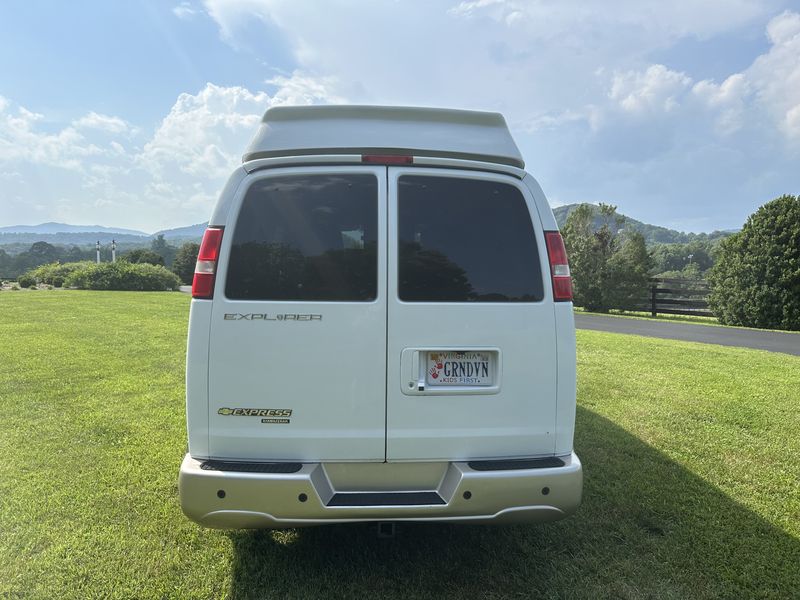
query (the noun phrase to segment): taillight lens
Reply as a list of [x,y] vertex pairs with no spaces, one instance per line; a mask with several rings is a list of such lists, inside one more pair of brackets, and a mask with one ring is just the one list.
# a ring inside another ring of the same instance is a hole
[[222,238],[223,228],[207,228],[204,234],[200,247],[193,279],[192,290],[192,297],[199,299],[212,299],[213,295],[217,265]]
[[571,279],[567,255],[562,236],[559,231],[546,231],[545,236],[550,266],[554,299],[556,301],[571,301],[573,298]]

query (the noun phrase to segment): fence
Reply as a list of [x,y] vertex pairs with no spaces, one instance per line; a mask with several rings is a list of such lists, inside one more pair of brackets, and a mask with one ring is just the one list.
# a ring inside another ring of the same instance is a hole
[[715,316],[708,308],[707,298],[710,291],[708,283],[704,280],[699,280],[664,278],[652,278],[651,283],[649,309],[654,318],[658,313],[667,314],[706,316]]

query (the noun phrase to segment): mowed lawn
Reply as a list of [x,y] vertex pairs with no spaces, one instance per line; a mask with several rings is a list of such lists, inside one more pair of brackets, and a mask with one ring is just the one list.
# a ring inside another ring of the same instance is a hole
[[222,598],[226,597],[481,598],[533,597],[574,598],[797,598],[800,586],[800,358],[764,352],[583,331],[579,332],[579,405],[576,446],[585,466],[585,502],[576,516],[553,524],[508,527],[401,525],[395,539],[378,539],[370,525],[337,526],[278,532],[225,532],[202,529],[184,518],[178,505],[176,475],[185,450],[183,360],[189,300],[184,294],[56,291],[0,292],[0,598]]

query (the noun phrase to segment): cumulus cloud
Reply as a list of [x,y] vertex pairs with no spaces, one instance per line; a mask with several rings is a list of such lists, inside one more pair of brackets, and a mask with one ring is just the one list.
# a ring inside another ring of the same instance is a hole
[[[149,230],[205,220],[228,174],[241,162],[241,156],[264,112],[269,106],[341,101],[341,97],[329,91],[335,80],[328,78],[317,79],[298,71],[290,76],[275,77],[265,84],[270,91],[252,91],[240,86],[225,87],[209,83],[196,93],[181,93],[169,111],[150,136],[120,118],[91,112],[52,133],[44,125],[45,117],[0,97],[0,172],[21,173],[19,178],[4,178],[5,185],[0,201],[0,222],[35,222],[35,216],[12,218],[12,214],[43,215],[42,220],[62,219],[74,222],[104,222]],[[41,176],[41,166],[51,167],[46,177]],[[25,200],[34,197],[41,202]]]
[[209,83],[197,94],[182,93],[137,159],[148,170],[159,177],[175,167],[190,175],[216,178],[223,177],[239,160],[238,154],[253,131],[270,99],[265,92],[254,93],[242,87],[222,87]]
[[798,118],[800,111],[800,15],[788,11],[768,21],[767,35],[771,45],[768,51],[755,59],[751,66],[741,72],[731,74],[720,83],[710,80],[695,80],[685,73],[672,70],[664,65],[651,65],[640,71],[633,70],[613,73],[607,84],[610,104],[594,106],[591,121],[594,127],[619,126],[619,119],[612,118],[616,112],[626,113],[632,118],[647,115],[651,125],[676,114],[680,117],[680,126],[700,132],[710,127],[710,132],[723,137],[749,127],[760,136],[774,131],[791,143],[799,141]]
[[39,126],[45,116],[20,106],[11,111],[11,102],[5,99],[0,105],[0,162],[28,161],[34,163],[68,169],[81,170],[83,165],[82,161],[88,157],[95,157],[104,153],[103,149],[88,139],[73,125],[64,128],[54,133],[43,131]]
[[787,11],[771,20],[767,28],[768,37],[772,44],[769,52],[757,58],[751,67],[743,73],[755,90],[756,102],[769,116],[772,121],[777,123],[783,134],[793,142],[800,142],[800,132],[797,127],[797,116],[800,104],[800,14]]
[[305,104],[341,102],[342,98],[329,91],[333,78],[317,79],[297,71],[290,77],[282,76],[273,78],[267,82],[277,90],[271,95],[264,91],[252,92],[242,87],[223,87],[209,83],[197,94],[181,94],[150,140],[145,145],[142,153],[137,156],[137,161],[158,178],[175,169],[192,176],[216,181],[227,176],[240,161],[243,150],[252,136],[264,112],[268,107],[287,104]]
[[90,113],[73,122],[73,126],[78,129],[95,129],[112,133],[123,133],[129,131],[129,126],[125,121],[118,117],[111,116],[90,112]]
[[671,112],[679,106],[679,97],[687,90],[692,80],[683,73],[673,71],[662,65],[652,65],[643,72],[630,71],[623,73],[616,73],[613,77],[609,97],[619,105],[626,112],[638,115],[646,113]]

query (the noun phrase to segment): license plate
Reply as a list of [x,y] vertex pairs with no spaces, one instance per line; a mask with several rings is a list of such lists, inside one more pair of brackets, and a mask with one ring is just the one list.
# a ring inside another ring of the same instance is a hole
[[427,352],[426,371],[426,382],[428,386],[491,386],[493,382],[494,367],[493,362],[493,353],[487,352],[462,351]]

